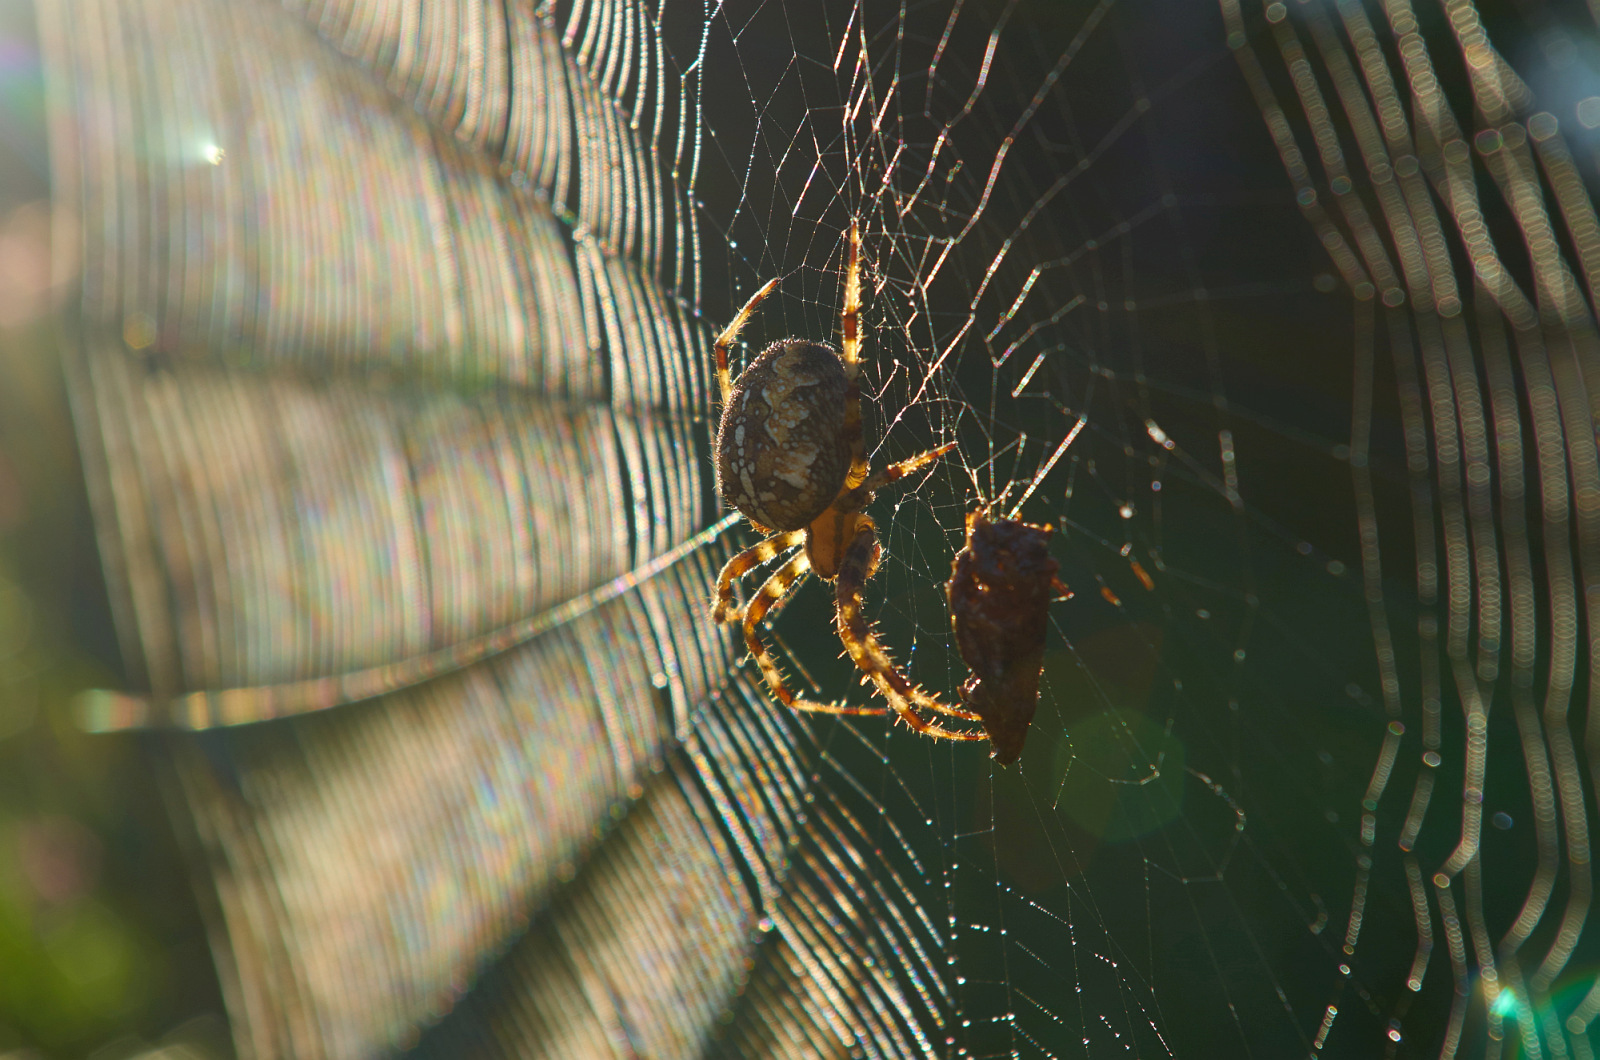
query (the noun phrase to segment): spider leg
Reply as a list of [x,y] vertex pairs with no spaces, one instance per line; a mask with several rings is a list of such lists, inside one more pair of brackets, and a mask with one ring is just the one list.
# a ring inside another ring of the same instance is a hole
[[877,491],[936,460],[955,448],[958,443],[952,442],[890,465],[869,477],[863,474],[863,480],[846,495],[841,496],[834,506],[845,511],[859,511],[865,508]]
[[714,341],[717,375],[722,403],[726,403],[732,390],[728,366],[728,351],[755,310],[780,281],[775,277],[757,290],[733,319]]
[[851,465],[846,480],[846,487],[858,486],[869,475],[870,467],[863,451],[859,391],[861,338],[859,321],[861,304],[859,253],[860,245],[859,226],[852,222],[848,245],[843,306],[841,312],[841,360],[847,383],[845,415],[842,435],[851,455]]
[[858,223],[852,222],[849,238],[845,279],[844,302],[841,315],[842,343],[842,358],[848,379],[853,382],[859,370],[861,342],[859,332],[859,317],[861,305],[861,291],[859,261],[860,239]]
[[843,715],[884,715],[888,713],[884,708],[827,704],[798,699],[788,690],[778,666],[759,636],[756,628],[768,612],[779,606],[809,569],[809,561],[805,552],[801,551],[770,576],[745,608],[742,625],[748,650],[756,660],[775,698],[788,707],[803,711]]
[[879,549],[872,520],[862,515],[855,536],[845,554],[836,581],[837,621],[840,638],[855,663],[871,680],[896,713],[916,731],[925,735],[952,740],[975,741],[987,739],[985,732],[948,729],[918,713],[913,704],[920,705],[939,714],[971,720],[979,720],[977,714],[946,705],[933,696],[914,686],[896,666],[865,620],[861,604],[861,588],[876,567]]
[[715,602],[712,613],[713,621],[720,623],[740,620],[740,610],[734,597],[733,584],[748,571],[772,559],[804,541],[804,529],[774,535],[741,552],[726,562],[718,576]]
[[874,493],[885,486],[898,480],[933,462],[957,447],[957,443],[951,442],[890,465],[866,480],[862,487],[869,493]]

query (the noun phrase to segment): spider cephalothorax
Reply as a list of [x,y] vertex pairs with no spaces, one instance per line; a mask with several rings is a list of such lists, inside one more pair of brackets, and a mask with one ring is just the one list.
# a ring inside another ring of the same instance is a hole
[[[835,583],[837,632],[847,652],[896,713],[919,732],[948,739],[982,740],[983,732],[947,729],[923,716],[922,711],[977,721],[976,713],[946,705],[910,683],[883,648],[863,616],[860,590],[876,569],[880,553],[873,521],[863,512],[879,489],[930,463],[954,447],[951,443],[872,472],[863,452],[859,404],[860,342],[859,233],[852,225],[848,244],[841,348],[791,337],[771,344],[731,383],[727,365],[727,352],[756,308],[778,283],[774,279],[757,291],[715,341],[719,385],[724,407],[716,441],[718,493],[769,537],[731,559],[720,572],[713,615],[718,622],[737,622],[775,698],[793,708],[827,713],[883,715],[888,709],[811,702],[794,697],[758,635],[758,626],[808,571]],[[763,585],[744,608],[737,605],[732,584],[747,571],[803,544]]]

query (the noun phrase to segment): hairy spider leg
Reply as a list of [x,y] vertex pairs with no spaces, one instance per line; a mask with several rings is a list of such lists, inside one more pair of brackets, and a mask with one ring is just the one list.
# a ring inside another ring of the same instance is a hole
[[841,360],[847,385],[843,436],[851,455],[851,466],[846,478],[845,488],[856,487],[868,477],[870,469],[864,452],[859,390],[859,380],[861,360],[860,313],[861,303],[860,264],[859,256],[860,244],[859,226],[852,221],[848,245],[843,306],[841,312]]
[[885,716],[890,712],[881,707],[855,707],[846,705],[819,703],[796,698],[787,688],[780,670],[758,634],[757,627],[769,611],[780,606],[790,592],[810,568],[806,555],[802,550],[767,579],[745,609],[743,619],[743,631],[749,652],[755,658],[774,697],[786,706],[796,710],[837,715]]
[[[845,550],[836,582],[836,595],[849,577],[854,582],[852,606],[859,615],[862,605],[862,592],[864,585],[877,570],[881,549],[875,534],[875,524],[868,516],[860,515],[857,522],[857,534]],[[900,674],[887,651],[868,627],[867,638],[891,676],[899,680],[897,687],[906,698],[917,706],[942,715],[981,722],[982,716],[976,712],[947,704]],[[886,468],[882,474],[889,475],[891,482],[905,472],[892,475],[908,463],[920,466],[954,447],[952,443]],[[862,537],[864,532],[871,536],[870,547],[866,552],[866,561],[861,561]],[[843,616],[843,603],[841,597],[836,614]],[[860,658],[856,658],[857,665],[861,666]]]
[[876,492],[884,487],[929,464],[956,448],[957,443],[951,442],[889,465],[879,472],[865,480],[859,488],[869,502]]
[[861,292],[859,262],[860,238],[858,225],[854,221],[850,228],[845,279],[844,299],[841,316],[842,342],[842,358],[848,380],[854,380],[859,370],[860,356],[859,316],[861,305]]
[[[871,535],[871,547],[866,551],[864,561],[860,552],[855,553],[855,559],[860,561],[850,573],[854,581],[853,606],[859,613],[861,606],[861,593],[865,583],[876,572],[881,551],[875,535],[875,523],[866,515],[857,515],[857,533],[840,557],[836,586],[845,578],[845,566],[852,562],[852,549],[859,549],[863,530]],[[949,705],[901,677],[900,688],[906,699],[923,708],[946,716],[981,722],[981,715],[968,709]],[[892,479],[900,477],[906,464],[920,466],[954,447],[952,443],[888,467],[882,474]],[[868,628],[867,637],[881,662],[894,673],[893,661]]]
[[758,306],[778,284],[778,278],[774,278],[757,290],[733,319],[714,341],[717,376],[722,401],[725,405],[731,393],[731,383],[728,365],[728,351]]
[[949,707],[914,686],[896,666],[865,620],[861,603],[861,588],[876,568],[880,550],[872,520],[861,515],[856,535],[847,550],[836,580],[836,610],[839,635],[854,663],[875,685],[897,714],[919,733],[938,738],[965,741],[980,741],[988,738],[985,732],[947,729],[938,723],[924,718],[911,704],[917,701],[945,715],[976,720],[977,715]]
[[735,603],[733,584],[748,571],[803,543],[805,535],[804,529],[774,534],[728,560],[718,575],[716,600],[713,611],[713,620],[719,623],[739,621],[743,610]]

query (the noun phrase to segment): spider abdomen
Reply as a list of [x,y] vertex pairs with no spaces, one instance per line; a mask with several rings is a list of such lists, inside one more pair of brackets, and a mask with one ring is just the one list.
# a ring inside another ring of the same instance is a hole
[[777,531],[805,528],[833,502],[844,485],[851,463],[851,446],[845,428],[848,385],[840,357],[830,346],[798,339],[776,341],[753,360],[734,383],[722,415],[717,438],[717,472],[719,496],[754,522]]

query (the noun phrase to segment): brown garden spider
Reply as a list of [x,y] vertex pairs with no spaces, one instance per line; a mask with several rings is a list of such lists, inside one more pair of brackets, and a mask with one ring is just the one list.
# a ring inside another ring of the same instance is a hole
[[[757,632],[764,617],[778,607],[808,570],[835,584],[837,632],[847,652],[899,717],[921,734],[952,740],[983,740],[984,732],[946,728],[921,712],[979,721],[978,714],[945,704],[910,683],[881,645],[863,615],[861,589],[877,568],[880,552],[873,520],[863,512],[877,491],[941,457],[955,446],[948,443],[872,473],[863,449],[859,403],[860,339],[859,231],[851,225],[841,319],[842,349],[797,338],[781,339],[766,347],[731,384],[727,352],[757,307],[777,285],[776,278],[759,288],[715,341],[717,375],[724,407],[715,444],[718,494],[767,538],[729,560],[718,576],[714,621],[741,623],[747,645],[777,700],[795,709],[833,714],[888,715],[888,709],[813,702],[794,697]],[[737,606],[732,585],[749,570],[803,544],[760,588],[744,608]]]

